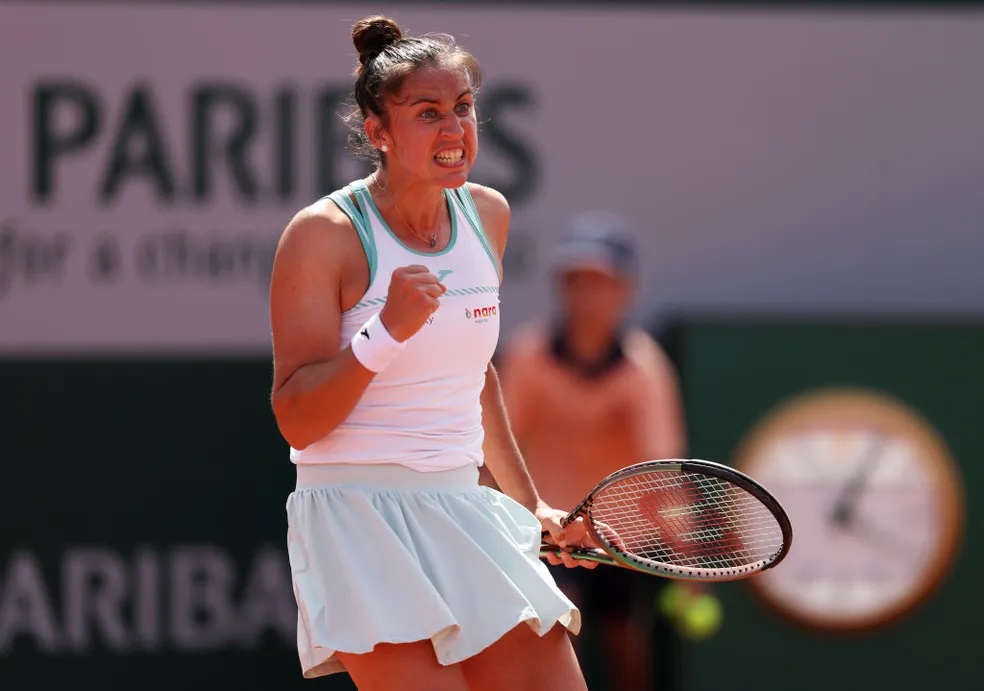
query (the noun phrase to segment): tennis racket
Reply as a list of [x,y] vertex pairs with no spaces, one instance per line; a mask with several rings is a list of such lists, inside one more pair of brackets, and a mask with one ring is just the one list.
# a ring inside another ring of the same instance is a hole
[[775,566],[785,558],[792,540],[792,528],[785,510],[767,490],[748,476],[727,466],[709,461],[676,459],[650,461],[627,467],[604,478],[564,520],[564,526],[582,516],[590,535],[602,549],[565,548],[543,541],[539,556],[566,551],[576,559],[585,559],[675,579],[709,581],[729,581],[748,577]]

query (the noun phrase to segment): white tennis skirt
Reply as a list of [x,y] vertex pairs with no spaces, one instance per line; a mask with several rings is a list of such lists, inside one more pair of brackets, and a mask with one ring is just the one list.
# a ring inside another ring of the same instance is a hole
[[439,472],[419,472],[400,465],[299,465],[297,486],[287,499],[288,551],[298,612],[298,649],[303,677],[314,678],[345,670],[335,652],[367,653],[378,643],[403,643],[430,639],[440,664],[455,664],[480,652],[523,621],[542,636],[558,622],[575,634],[580,630],[580,613],[556,584],[545,564],[538,557],[541,529],[536,516],[504,494],[478,484],[478,468],[471,466]]

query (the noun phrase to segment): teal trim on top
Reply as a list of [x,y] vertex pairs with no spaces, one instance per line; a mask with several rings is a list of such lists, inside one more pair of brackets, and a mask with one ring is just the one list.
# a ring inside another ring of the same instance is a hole
[[327,196],[348,216],[358,235],[366,255],[370,273],[369,285],[371,286],[376,274],[378,262],[378,257],[371,226],[365,215],[352,201],[350,197],[351,189],[346,186],[343,190],[334,192]]
[[482,293],[495,294],[499,293],[499,286],[474,286],[467,288],[449,289],[444,295],[459,296],[470,295]]
[[486,252],[495,269],[497,276],[501,284],[502,278],[502,270],[499,262],[487,238],[479,215],[472,196],[466,185],[462,185],[461,187],[457,188],[455,196],[459,203],[465,216],[468,220]]
[[368,190],[367,186],[362,179],[352,184],[358,199],[361,199],[365,206],[370,209],[382,226],[401,247],[410,252],[417,255],[431,257],[444,255],[452,249],[456,242],[458,233],[457,224],[457,214],[454,213],[453,196],[449,191],[445,189],[445,195],[448,207],[451,224],[451,235],[448,243],[443,249],[432,252],[421,251],[408,246],[394,233],[383,218],[371,195]]
[[[499,295],[500,288],[497,284],[488,286],[476,286],[465,288],[450,289],[444,294],[450,296],[463,296],[481,294]],[[375,298],[377,299],[362,300],[347,311],[351,312],[360,309],[368,308],[385,304],[387,297]]]

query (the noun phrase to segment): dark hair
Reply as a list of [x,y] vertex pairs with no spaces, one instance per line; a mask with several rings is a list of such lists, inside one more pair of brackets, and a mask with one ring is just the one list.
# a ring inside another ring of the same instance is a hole
[[469,53],[457,45],[453,37],[446,34],[429,34],[417,37],[406,36],[398,24],[391,18],[377,15],[363,18],[352,26],[352,39],[359,56],[359,62],[355,69],[354,101],[344,119],[350,130],[349,143],[356,155],[380,165],[382,161],[380,152],[369,142],[364,129],[366,116],[375,115],[385,121],[385,99],[399,90],[405,78],[420,66],[440,64],[445,61],[452,61],[466,70],[473,90],[477,92],[482,82],[482,72],[478,61]]

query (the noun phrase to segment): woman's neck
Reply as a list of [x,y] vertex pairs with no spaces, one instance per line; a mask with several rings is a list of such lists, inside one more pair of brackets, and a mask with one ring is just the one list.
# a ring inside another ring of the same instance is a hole
[[443,188],[404,179],[381,169],[371,175],[368,182],[378,206],[391,229],[399,235],[406,234],[427,244],[432,237],[439,241],[446,236],[445,229],[449,232],[450,224],[445,196]]

